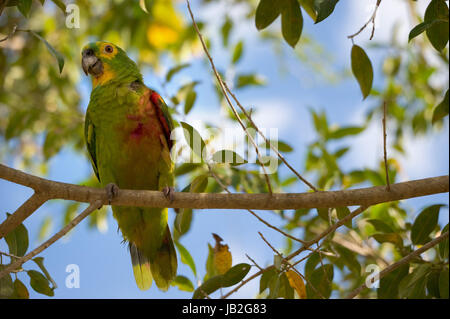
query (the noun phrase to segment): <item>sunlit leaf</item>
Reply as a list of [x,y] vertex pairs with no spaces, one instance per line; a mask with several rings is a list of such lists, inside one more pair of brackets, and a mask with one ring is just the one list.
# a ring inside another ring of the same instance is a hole
[[274,22],[275,20],[281,13],[278,1],[268,0],[261,0],[258,5],[256,12],[255,21],[257,29],[260,30],[264,29]]
[[31,8],[32,2],[32,0],[19,0],[17,6],[17,7],[22,14],[27,18],[29,14]]
[[442,119],[449,114],[449,90],[447,90],[444,98],[440,104],[438,104],[434,110],[433,114],[432,121],[433,124],[438,121]]
[[180,243],[176,241],[175,240],[175,244],[177,248],[180,255],[181,261],[183,263],[189,266],[195,276],[197,275],[196,272],[196,268],[194,260],[188,250]]
[[45,276],[41,273],[37,271],[33,270],[28,270],[27,273],[30,278],[30,284],[33,289],[34,290],[39,293],[49,296],[54,296],[54,290],[50,288],[49,283],[49,282]]
[[233,166],[236,166],[241,165],[247,163],[247,161],[245,160],[239,155],[233,151],[229,150],[220,150],[213,154],[212,159],[214,162],[219,163],[229,164]]
[[187,94],[186,97],[184,109],[184,113],[187,114],[191,111],[197,98],[197,94],[194,90],[190,90]]
[[424,21],[430,23],[438,19],[435,23],[425,30],[428,38],[433,46],[436,50],[441,51],[445,48],[448,42],[449,38],[449,19],[448,6],[444,0],[432,0],[427,8],[425,12]]
[[[5,239],[9,249],[9,253],[13,255],[21,257],[24,256],[28,248],[29,243],[28,232],[24,225],[20,224],[13,230],[6,235]],[[7,213],[8,219],[11,215]]]
[[372,64],[369,58],[365,52],[361,47],[357,45],[353,45],[351,52],[351,61],[352,71],[359,84],[364,99],[369,95],[372,87],[373,79],[373,71]]
[[30,33],[40,40],[45,44],[47,48],[50,52],[56,59],[58,63],[59,71],[61,73],[63,69],[64,65],[64,58],[61,53],[56,50],[42,37],[35,32],[33,31],[29,31]]
[[445,205],[437,204],[439,205],[434,205],[426,207],[416,218],[412,227],[411,232],[411,239],[412,243],[416,245],[420,244],[424,244],[430,240],[429,236],[436,226],[437,226],[440,208]]
[[242,41],[239,41],[234,48],[232,58],[232,63],[235,64],[242,58],[243,51],[244,45]]
[[299,4],[297,0],[284,0],[281,10],[282,19],[282,34],[284,38],[289,45],[294,48],[300,39],[303,27],[303,18],[301,10]]
[[179,275],[175,277],[171,284],[177,287],[178,287],[178,289],[182,291],[193,292],[194,290],[194,286],[190,280],[186,277],[181,275]]
[[316,0],[315,3],[316,4],[317,16],[315,23],[318,23],[322,21],[332,14],[331,13],[334,11],[336,5],[339,0]]

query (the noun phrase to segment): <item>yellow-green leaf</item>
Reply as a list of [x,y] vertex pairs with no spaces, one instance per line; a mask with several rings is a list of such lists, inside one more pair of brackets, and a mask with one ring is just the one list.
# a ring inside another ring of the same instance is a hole
[[373,79],[373,69],[372,64],[369,58],[365,52],[361,47],[357,45],[353,45],[351,52],[351,61],[352,71],[359,84],[364,99],[369,95],[372,87]]

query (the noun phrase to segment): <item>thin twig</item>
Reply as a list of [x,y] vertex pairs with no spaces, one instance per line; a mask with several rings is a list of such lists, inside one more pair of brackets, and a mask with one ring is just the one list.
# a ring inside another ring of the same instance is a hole
[[0,272],[0,279],[12,271],[19,268],[23,264],[46,249],[55,242],[66,234],[77,225],[85,218],[89,215],[95,210],[101,207],[102,201],[97,200],[92,203],[81,213],[77,216],[61,230],[45,242],[23,257],[11,263],[10,265]]
[[390,186],[389,171],[387,157],[387,153],[386,140],[387,136],[386,129],[386,121],[387,105],[386,100],[383,104],[383,118],[382,122],[383,126],[383,139],[384,157],[385,171],[386,177],[387,191],[390,191]]
[[348,36],[348,38],[352,40],[353,43],[353,38],[360,34],[371,22],[372,24],[372,29],[370,39],[371,41],[373,37],[375,30],[375,20],[377,12],[382,0],[377,0],[374,11],[372,15],[368,21],[360,28],[360,30],[353,34]]
[[252,126],[265,141],[266,144],[269,145],[272,150],[276,153],[279,158],[297,177],[314,191],[318,191],[316,187],[313,185],[296,171],[287,161],[274,145],[272,145],[271,141],[265,136],[254,122],[252,118],[251,113],[248,113],[231,90],[230,90],[225,81],[224,85],[226,89],[232,97],[240,109],[247,118]]
[[[285,260],[290,260],[301,253],[307,250],[311,246],[317,243],[322,239],[332,232],[336,231],[340,227],[350,220],[351,220],[366,210],[368,208],[365,206],[361,206],[345,217],[334,224],[324,231],[314,239],[306,243],[303,247],[286,257]],[[243,286],[252,280],[256,278],[265,272],[275,267],[271,265],[256,273],[251,276],[242,282],[233,289],[223,296],[224,299],[228,297],[237,291]],[[294,266],[295,264],[291,265]]]
[[245,254],[248,259],[257,267],[260,271],[264,269],[258,265],[248,254]]
[[[434,239],[406,256],[397,262],[389,266],[382,270],[379,274],[379,279],[383,278],[384,276],[398,268],[403,265],[408,263],[415,258],[419,256],[426,251],[444,240],[450,236],[448,230],[447,232]],[[351,299],[355,297],[362,291],[367,287],[365,283],[359,287],[349,294],[345,299]]]
[[[247,209],[248,213],[249,212],[261,222],[270,228],[293,240],[297,241],[303,244],[306,242],[296,237],[295,237],[272,225],[266,221],[258,215],[252,210],[251,209]],[[227,186],[223,184],[219,177],[215,174],[211,166],[209,164],[208,166],[211,176],[216,180],[219,185],[224,190],[229,194],[231,194],[231,193]]]
[[233,104],[228,96],[224,80],[222,78],[218,72],[211,56],[204,41],[203,37],[199,29],[192,12],[190,5],[189,0],[186,0],[188,9],[196,32],[200,40],[205,53],[209,60],[213,71],[218,81],[220,87],[224,96],[234,115],[238,121],[240,125],[248,137],[255,149],[257,156],[262,167],[268,188],[270,194],[272,194],[272,187],[265,167],[258,146],[249,132],[247,128],[243,122]]

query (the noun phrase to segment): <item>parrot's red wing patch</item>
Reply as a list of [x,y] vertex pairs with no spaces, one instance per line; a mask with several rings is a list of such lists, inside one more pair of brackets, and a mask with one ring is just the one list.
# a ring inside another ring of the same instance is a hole
[[161,108],[161,103],[165,103],[158,93],[156,92],[152,92],[150,96],[150,100],[153,105],[160,123],[161,123],[162,128],[168,145],[170,150],[172,147],[173,143],[170,137],[171,133],[169,125],[165,116]]

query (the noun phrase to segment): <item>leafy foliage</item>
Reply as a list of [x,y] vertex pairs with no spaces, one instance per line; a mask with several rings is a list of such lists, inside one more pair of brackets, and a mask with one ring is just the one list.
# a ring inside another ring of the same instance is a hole
[[[81,46],[93,36],[114,42],[130,51],[141,68],[159,73],[164,97],[178,125],[185,129],[187,142],[201,161],[176,165],[175,174],[180,192],[223,192],[215,176],[232,191],[254,193],[267,192],[266,182],[257,169],[259,163],[251,164],[233,150],[211,148],[211,142],[186,120],[204,97],[203,87],[191,66],[201,49],[195,30],[180,5],[170,0],[139,1],[76,1],[82,12],[80,29],[70,30],[65,27],[65,1],[8,1],[7,7],[0,6],[0,33],[8,38],[0,43],[0,158],[44,175],[48,172],[48,162],[64,149],[84,153],[83,127],[84,107],[81,102],[79,55]],[[377,122],[382,114],[382,106],[386,101],[390,131],[388,147],[405,156],[405,137],[425,135],[442,127],[449,114],[448,80],[435,81],[448,70],[448,3],[443,0],[431,0],[423,15],[411,30],[407,39],[399,39],[395,31],[390,42],[376,42],[367,47],[358,42],[352,46],[347,68],[353,75],[369,108],[361,125],[334,125],[326,113],[315,108],[309,110],[314,131],[307,144],[304,171],[320,190],[343,189],[352,187],[385,185],[385,169],[381,159],[377,168],[349,167],[350,139],[361,136],[370,125]],[[448,209],[441,204],[433,204],[420,211],[401,202],[374,205],[360,216],[320,242],[320,253],[314,252],[295,268],[305,277],[288,268],[277,254],[275,265],[259,277],[259,298],[325,298],[342,297],[363,283],[368,265],[385,266],[399,260],[448,229],[448,225],[441,225],[438,218],[440,210]],[[316,68],[319,75],[334,73],[321,53],[322,48],[308,35],[312,28],[328,23],[342,4],[337,0],[232,0],[229,4],[242,6],[246,14],[243,18],[259,31],[260,40],[272,45],[282,65],[288,52],[308,65]],[[209,244],[203,247],[208,254],[204,270],[192,256],[193,249],[184,238],[195,226],[193,209],[178,209],[172,230],[181,262],[188,266],[188,274],[179,274],[172,285],[198,299],[234,287],[247,277],[254,267],[244,263],[233,265],[223,249],[225,263],[218,262],[217,249]],[[360,297],[397,298],[448,298],[448,259],[449,243],[447,239],[434,248],[435,254],[419,257],[383,277],[378,290],[363,290]],[[219,72],[235,92],[254,92],[272,81],[243,63],[251,45],[236,32],[240,22],[225,9],[217,18],[219,29],[197,20],[200,30],[217,33],[220,39],[217,43],[206,37],[208,48],[222,51],[228,62],[220,65]],[[42,257],[25,264],[23,270],[0,279],[0,298],[28,298],[30,289],[46,296],[57,295],[56,285],[44,265]],[[311,240],[327,227],[350,213],[349,207],[335,207],[328,209],[300,209],[293,212],[275,211],[284,230],[298,236],[300,229],[304,240]],[[10,256],[0,255],[0,272],[15,258],[26,255],[31,241],[24,225],[20,225],[4,239]],[[279,169],[270,179],[276,192],[298,191],[300,185],[296,176]],[[107,210],[103,209],[90,215],[89,226],[101,230],[107,222]],[[402,169],[393,155],[388,160],[390,183],[396,182]],[[65,206],[60,225],[66,225],[75,215],[80,204],[70,203]],[[293,141],[278,141],[278,150],[286,156],[297,156]],[[225,101],[220,88],[214,83],[219,107],[224,109]],[[89,186],[99,186],[92,175],[79,183]],[[299,244],[287,238],[286,251],[296,249]],[[380,51],[383,58],[381,67],[371,61]],[[42,224],[41,234],[46,235],[46,227],[52,222],[48,217]],[[199,1],[201,6],[213,6],[215,1]],[[227,119],[237,121],[228,110]],[[240,114],[247,128],[252,125]],[[160,61],[169,61],[166,70]],[[211,160],[205,161],[204,150]],[[219,109],[211,107],[211,115]]]

